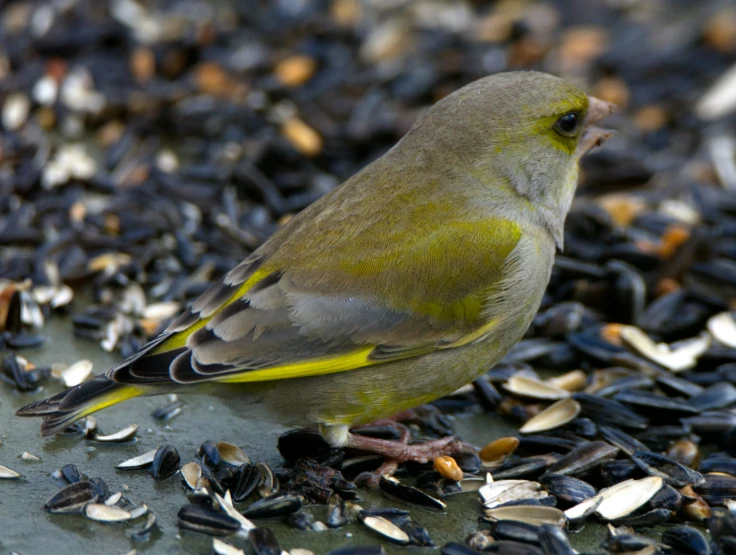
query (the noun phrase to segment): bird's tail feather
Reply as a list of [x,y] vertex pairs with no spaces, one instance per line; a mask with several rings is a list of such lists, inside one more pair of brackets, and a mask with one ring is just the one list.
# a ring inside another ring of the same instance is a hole
[[128,385],[115,382],[104,375],[100,375],[71,389],[66,390],[46,399],[32,403],[23,407],[16,412],[16,416],[42,416],[44,420],[41,427],[41,436],[50,436],[59,432],[81,418],[107,407],[143,394],[141,389]]

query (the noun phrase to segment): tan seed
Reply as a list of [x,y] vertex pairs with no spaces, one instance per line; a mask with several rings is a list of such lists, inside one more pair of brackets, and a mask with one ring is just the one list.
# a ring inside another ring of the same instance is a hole
[[456,481],[460,481],[463,477],[463,473],[457,464],[454,458],[447,456],[441,456],[434,459],[433,465],[435,470],[445,478]]
[[140,82],[144,82],[149,80],[155,75],[155,58],[151,49],[142,47],[138,47],[133,52],[130,61],[131,71],[135,77]]
[[317,68],[317,65],[314,59],[306,55],[295,55],[287,58],[276,65],[274,72],[278,80],[287,87],[296,87],[301,85],[308,81],[314,74]]
[[581,370],[574,370],[561,375],[549,379],[546,381],[562,389],[573,392],[581,390],[585,387],[587,379],[586,373]]
[[286,121],[282,126],[282,133],[295,149],[307,156],[316,156],[321,152],[323,145],[322,139],[318,132],[298,118],[294,117]]
[[519,439],[512,436],[496,439],[484,447],[483,447],[479,453],[481,460],[488,462],[494,462],[502,459],[511,454],[519,446]]

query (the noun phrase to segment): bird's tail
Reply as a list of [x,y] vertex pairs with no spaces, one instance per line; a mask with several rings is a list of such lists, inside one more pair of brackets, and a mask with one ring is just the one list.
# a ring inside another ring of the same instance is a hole
[[41,437],[50,436],[59,432],[81,418],[115,404],[143,394],[142,390],[133,386],[115,382],[104,375],[100,375],[88,381],[43,400],[32,403],[23,407],[16,412],[16,416],[40,416],[44,418],[41,428]]

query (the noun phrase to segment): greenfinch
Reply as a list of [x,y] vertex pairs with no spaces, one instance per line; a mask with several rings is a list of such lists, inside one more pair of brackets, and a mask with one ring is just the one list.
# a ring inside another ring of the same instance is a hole
[[317,425],[330,445],[374,450],[393,460],[427,460],[459,448],[453,437],[413,446],[350,433],[351,427],[386,417],[448,394],[486,372],[521,339],[538,309],[548,282],[556,250],[563,248],[563,226],[577,186],[579,158],[611,134],[593,125],[612,111],[612,105],[589,96],[558,77],[536,72],[508,72],[482,78],[454,92],[429,109],[391,150],[293,218],[260,247],[199,298],[161,334],[128,359],[87,382],[20,409],[18,416],[43,416],[42,435],[47,436],[96,411],[137,396],[176,392],[203,392],[225,397],[243,415],[292,425]]

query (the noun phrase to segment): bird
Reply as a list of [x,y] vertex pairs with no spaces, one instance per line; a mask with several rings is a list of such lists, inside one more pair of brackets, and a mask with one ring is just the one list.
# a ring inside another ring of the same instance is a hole
[[137,396],[177,392],[211,394],[222,398],[243,415],[296,426],[315,425],[330,446],[366,450],[385,455],[384,472],[394,470],[401,461],[425,461],[466,449],[453,435],[419,444],[371,437],[354,432],[362,425],[384,419],[447,395],[485,373],[521,339],[541,304],[557,251],[564,248],[564,223],[576,190],[581,157],[613,133],[594,125],[614,111],[614,105],[590,96],[559,77],[535,71],[511,71],[483,77],[455,91],[425,111],[393,148],[295,216],[187,308],[163,332],[130,357],[90,380],[17,410],[17,416],[42,416],[41,436],[51,436],[92,413]]

